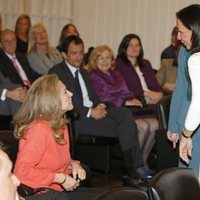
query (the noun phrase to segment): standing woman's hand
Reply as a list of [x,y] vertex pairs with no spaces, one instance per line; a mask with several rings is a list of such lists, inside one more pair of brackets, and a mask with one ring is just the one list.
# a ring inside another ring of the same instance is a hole
[[178,133],[174,133],[170,131],[167,131],[167,136],[168,140],[169,140],[173,143],[173,147],[175,150],[176,146],[176,145],[179,139],[179,134]]
[[188,164],[189,162],[189,157],[193,156],[192,155],[192,150],[193,146],[192,145],[192,141],[191,137],[185,138],[187,137],[181,136],[181,138],[179,148],[179,152],[180,158]]

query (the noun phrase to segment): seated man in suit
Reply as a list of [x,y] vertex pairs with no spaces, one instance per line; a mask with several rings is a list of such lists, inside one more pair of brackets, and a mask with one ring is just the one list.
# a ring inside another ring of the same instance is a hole
[[125,108],[107,108],[105,104],[101,103],[97,98],[91,88],[87,72],[81,66],[83,61],[84,53],[84,45],[82,39],[77,36],[68,36],[64,41],[61,46],[62,46],[62,55],[65,60],[50,69],[49,73],[53,73],[57,74],[59,78],[73,94],[73,103],[75,108],[80,115],[80,117],[75,123],[75,127],[76,131],[80,134],[87,134],[99,136],[116,137],[118,138],[123,154],[123,165],[126,173],[123,177],[124,180],[133,185],[138,184],[138,177],[136,172],[136,168],[143,165],[142,154],[139,145],[136,125],[132,119],[132,115],[129,109]]
[[17,52],[16,51],[16,36],[15,34],[12,30],[6,29],[0,33],[0,44],[1,48],[0,53],[0,69],[1,73],[13,83],[15,84],[19,84],[28,88],[31,86],[32,82],[40,76],[40,75],[33,71],[28,62],[27,58],[24,54]]
[[27,92],[27,90],[26,88],[16,84],[12,84],[9,80],[10,79],[5,78],[1,72],[0,73],[0,115],[4,115],[8,116],[9,115],[14,116],[20,107],[21,103],[23,102]]

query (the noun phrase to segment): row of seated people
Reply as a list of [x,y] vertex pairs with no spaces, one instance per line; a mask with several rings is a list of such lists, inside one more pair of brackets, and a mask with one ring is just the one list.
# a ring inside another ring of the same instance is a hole
[[[88,129],[90,130],[90,134],[100,134],[97,127],[101,127],[100,130],[104,129],[103,136],[113,136],[118,137],[123,154],[124,162],[124,166],[127,172],[129,179],[136,179],[135,170],[138,166],[137,172],[142,174],[148,170],[146,160],[154,142],[155,131],[158,127],[158,123],[155,114],[140,117],[136,116],[132,116],[129,110],[125,108],[120,108],[106,107],[106,103],[112,103],[101,99],[98,94],[98,92],[94,95],[95,91],[87,76],[88,76],[88,72],[81,68],[84,54],[84,46],[82,40],[77,36],[69,36],[64,41],[59,48],[62,50],[62,57],[59,63],[53,67],[50,67],[49,73],[56,73],[61,81],[62,81],[69,90],[73,92],[73,103],[80,114],[80,119],[76,125],[76,129],[86,130],[88,134]],[[128,85],[128,78],[126,82],[125,74],[121,72],[126,86],[130,93],[127,101],[127,105],[131,105],[142,106],[143,100],[148,104],[157,104],[162,97],[162,88],[157,82],[150,63],[142,58],[139,61],[138,57],[141,55],[142,47],[139,37],[133,34],[130,34],[123,38],[121,45],[121,50],[126,50],[124,55],[118,55],[118,61],[120,64],[115,66],[120,72],[120,66],[126,66],[127,63],[131,66],[133,71],[131,73],[138,79],[136,83],[131,83]],[[8,83],[11,85],[11,89],[5,90],[6,86],[2,85],[4,99],[4,103],[7,104],[9,111],[13,100],[4,97],[10,93],[10,90],[15,97],[14,101],[23,102],[26,96],[27,90],[36,79],[43,74],[38,73],[31,68],[28,61],[25,55],[16,52],[16,35],[10,30],[5,30],[1,32],[2,63],[0,67],[2,75],[3,84]],[[82,98],[79,96],[73,76],[75,77],[75,69],[80,68],[80,69],[78,76],[81,87]],[[103,51],[102,54],[97,57],[102,59],[101,64],[110,66],[113,61],[113,55],[111,61],[109,65],[109,58],[103,56]],[[113,126],[116,130],[114,133],[110,132],[111,124],[104,119],[111,119],[113,122]],[[48,35],[42,31],[35,35],[35,37],[40,39],[40,34]],[[13,61],[9,54],[15,54],[16,56],[15,61]],[[17,70],[15,65],[20,66],[21,64],[21,72]],[[140,148],[143,150],[143,156],[141,155]],[[138,167],[143,165],[143,161],[145,165],[144,168]],[[20,107],[20,102],[19,105],[13,113]],[[137,134],[136,121],[138,129],[138,136]],[[144,74],[143,81],[141,74]],[[138,91],[135,91],[134,84]],[[147,79],[152,75],[152,79]],[[123,104],[115,106],[115,107],[119,107]],[[134,86],[131,90],[131,84]],[[102,101],[96,101],[99,98]],[[137,72],[133,69],[137,68]],[[122,100],[126,100],[125,96]],[[128,44],[124,45],[128,41]],[[97,94],[98,98],[95,98]],[[140,66],[142,62],[142,67]]]
[[[95,96],[87,79],[87,73],[83,71],[82,82],[85,87],[85,90],[83,94],[83,102],[81,103],[76,101],[77,99],[77,92],[74,90],[75,86],[75,81],[72,72],[75,72],[76,68],[80,67],[82,63],[84,54],[84,48],[83,41],[77,36],[68,36],[64,41],[62,45],[62,49],[64,53],[65,60],[52,68],[51,70],[58,69],[57,73],[60,79],[74,94],[73,98],[73,102],[76,108],[80,114],[80,118],[76,124],[76,128],[90,132],[89,134],[98,134],[109,137],[117,137],[119,141],[123,154],[124,169],[125,174],[122,179],[126,180],[131,181],[133,185],[138,184],[138,175],[135,168],[141,168],[142,171],[143,162],[142,155],[139,144],[138,140],[137,129],[136,125],[132,119],[131,113],[128,109],[124,108],[106,108],[105,104],[99,102]],[[36,94],[34,93],[31,98],[29,105],[31,110],[34,109],[34,104],[36,109],[38,109],[39,118],[43,117],[43,112],[41,109],[43,108],[45,113],[46,103],[47,105],[51,102],[49,99],[44,101],[36,101],[35,98],[37,98]],[[8,36],[7,40],[15,41],[15,34],[11,31],[6,30],[1,32],[1,36]],[[36,185],[26,181],[31,178],[24,176],[23,173],[19,173],[17,177],[21,177],[22,182],[33,187]],[[52,94],[56,91],[56,87],[52,87],[52,81],[48,81],[48,86],[51,87]],[[66,63],[71,66],[72,71],[71,73],[68,68],[65,73],[65,67]],[[50,89],[46,89],[43,96],[48,97],[47,92]],[[25,112],[28,118],[31,117],[31,113],[28,115],[28,108]],[[27,97],[31,92],[31,86],[24,101],[29,97]],[[37,125],[34,125],[39,135],[41,130],[42,129],[37,129]],[[39,106],[38,102],[43,103],[42,107]],[[2,44],[2,51],[6,47]],[[19,156],[21,154],[20,152],[24,149],[19,149]],[[26,106],[25,101],[21,106]],[[53,111],[49,112],[49,114],[56,113]],[[34,144],[37,146],[38,145],[38,141]],[[57,72],[51,71],[49,73],[55,73]],[[22,108],[17,113],[18,116]],[[29,159],[34,157],[29,155]],[[28,149],[24,150],[27,154]],[[55,102],[58,103],[59,108],[61,103]],[[37,136],[37,140],[41,140]],[[64,90],[64,94],[67,92]],[[23,155],[22,158],[26,158]],[[29,144],[27,147],[30,148]],[[24,141],[22,139],[22,144]],[[10,63],[12,64],[12,60]],[[30,142],[26,141],[30,144]]]
[[[157,120],[153,119],[153,122],[151,118],[151,123],[147,122],[147,120],[143,120],[139,119],[136,121],[139,131],[139,138],[142,149],[145,142],[146,144],[144,148],[144,152],[146,152],[144,158],[145,162],[153,144],[153,140],[155,133],[156,128],[157,130],[158,124]],[[154,102],[146,102],[151,104],[156,103],[159,101],[162,96],[161,92],[161,88],[160,88],[156,82],[155,77],[153,82],[157,84],[156,89],[156,91],[159,87],[160,92],[157,93],[160,95],[155,96],[156,93],[152,93],[146,90],[145,99],[141,94],[144,88],[140,88],[140,89],[139,93],[135,91],[134,90],[139,87],[136,87],[136,84],[141,85],[140,82],[134,83],[130,83],[136,88],[128,88],[134,93],[136,93],[137,98],[141,98],[141,97],[147,101],[156,101]],[[11,80],[14,80],[14,77],[12,75],[14,70],[12,66],[8,68],[12,68],[12,72],[11,73],[7,72],[6,63],[3,63],[1,68],[4,75],[5,73],[7,77],[12,77],[13,79]],[[15,89],[15,91],[20,91],[20,95],[15,98],[21,98],[20,101],[23,101],[24,98],[26,93],[26,89],[24,88],[18,87],[20,88]],[[4,34],[9,37],[7,38],[11,37],[12,40],[14,40],[14,35],[11,31],[7,30],[2,32],[2,37]],[[134,38],[130,38],[133,36],[129,35],[123,39],[126,40],[132,40],[130,39],[136,40],[136,43],[140,43],[140,47],[141,45],[140,39],[138,37]],[[26,80],[21,80],[24,82],[22,83],[20,79],[17,81],[11,81],[19,84],[24,84],[27,86]],[[7,52],[7,47],[5,43],[4,42],[5,45],[2,44],[2,54],[4,54],[3,50]],[[35,79],[40,75],[34,72],[32,72],[28,74],[35,75]],[[12,51],[11,53],[15,52],[15,48],[13,48]],[[137,58],[134,58],[133,62],[136,62]],[[13,107],[16,108],[12,114],[15,113],[17,108]],[[139,102],[139,106],[141,106],[141,102]],[[148,132],[152,133],[153,134],[148,134]],[[140,52],[140,48],[138,52],[139,54]],[[145,72],[146,75],[149,72]],[[138,103],[134,104],[138,106]],[[141,52],[143,51],[141,47]],[[29,65],[26,62],[27,66]],[[25,57],[24,55],[24,59],[25,61]],[[22,67],[24,66],[22,63]],[[147,90],[148,86],[146,86]],[[148,140],[146,139],[148,136]],[[29,68],[30,70],[30,67],[26,67]],[[16,94],[17,92],[13,93]],[[38,27],[41,28],[41,27],[42,26]],[[150,68],[152,68],[151,65]],[[153,70],[149,71],[152,72],[152,71]],[[22,78],[20,77],[19,77],[17,78]],[[33,80],[30,81],[33,82]],[[151,84],[149,83],[148,83],[146,84]],[[145,116],[141,117],[144,118],[144,117]],[[148,77],[147,75],[146,78]],[[125,79],[126,81],[126,76]],[[157,98],[155,99],[152,98]]]

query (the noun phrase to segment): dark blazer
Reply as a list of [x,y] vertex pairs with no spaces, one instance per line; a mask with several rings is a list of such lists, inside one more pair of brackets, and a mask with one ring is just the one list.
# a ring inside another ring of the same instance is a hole
[[[10,115],[14,116],[20,107],[21,106],[21,102],[19,102],[9,98],[5,98],[7,99],[4,101],[0,100],[0,115]],[[16,89],[14,88],[20,87],[20,85],[14,84],[11,83],[9,79],[4,77],[2,73],[0,71],[0,96],[1,96],[3,89]]]
[[[0,70],[5,77],[10,79],[11,82],[15,84],[19,84],[24,85],[22,79],[21,81],[21,77],[18,74],[12,62],[9,58],[4,52],[3,50],[0,50]],[[27,77],[30,82],[31,83],[39,77],[40,77],[40,75],[34,71],[32,69],[30,66],[26,56],[23,54],[19,52],[16,52],[16,57],[18,61],[21,65]]]
[[[68,90],[72,92],[73,93],[75,93],[75,87],[74,89],[75,84],[75,80],[72,73],[71,72],[65,61],[64,61],[60,63],[51,68],[49,71],[50,74],[57,74],[60,80],[64,83]],[[88,93],[89,99],[93,102],[93,106],[95,106],[99,103],[100,103],[99,99],[95,96],[95,94],[92,89],[90,85],[89,80],[88,73],[83,68],[79,68],[80,70],[80,72],[84,80]],[[83,117],[87,115],[89,109],[83,106],[78,105],[74,105],[75,107],[81,115],[81,117]]]
[[[110,137],[118,137],[119,141],[122,151],[136,146],[138,157],[141,158],[141,152],[139,147],[136,124],[132,120],[132,115],[129,109],[125,108],[111,108],[107,109],[107,115],[105,118],[97,120],[91,117],[87,118],[87,114],[89,110],[89,108],[83,106],[79,106],[75,105],[73,100],[74,107],[78,110],[80,115],[80,119],[75,121],[75,129],[78,134],[89,135],[94,135]],[[65,61],[63,61],[50,69],[49,72],[51,74],[57,74],[59,78],[72,93],[75,93],[75,79]],[[81,68],[79,68],[87,89],[89,98],[93,103],[93,107],[100,103],[99,99],[95,95],[88,77],[88,72]],[[139,166],[139,162],[141,165],[141,159],[138,159],[136,166]]]

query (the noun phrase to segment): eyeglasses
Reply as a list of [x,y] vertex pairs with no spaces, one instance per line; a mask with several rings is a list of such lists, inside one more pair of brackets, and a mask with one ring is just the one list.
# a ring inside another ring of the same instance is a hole
[[2,43],[7,44],[13,43],[16,42],[16,39],[12,39],[10,40],[2,40]]
[[112,61],[112,57],[108,56],[110,57],[104,57],[100,56],[97,58],[99,62],[110,61]]

